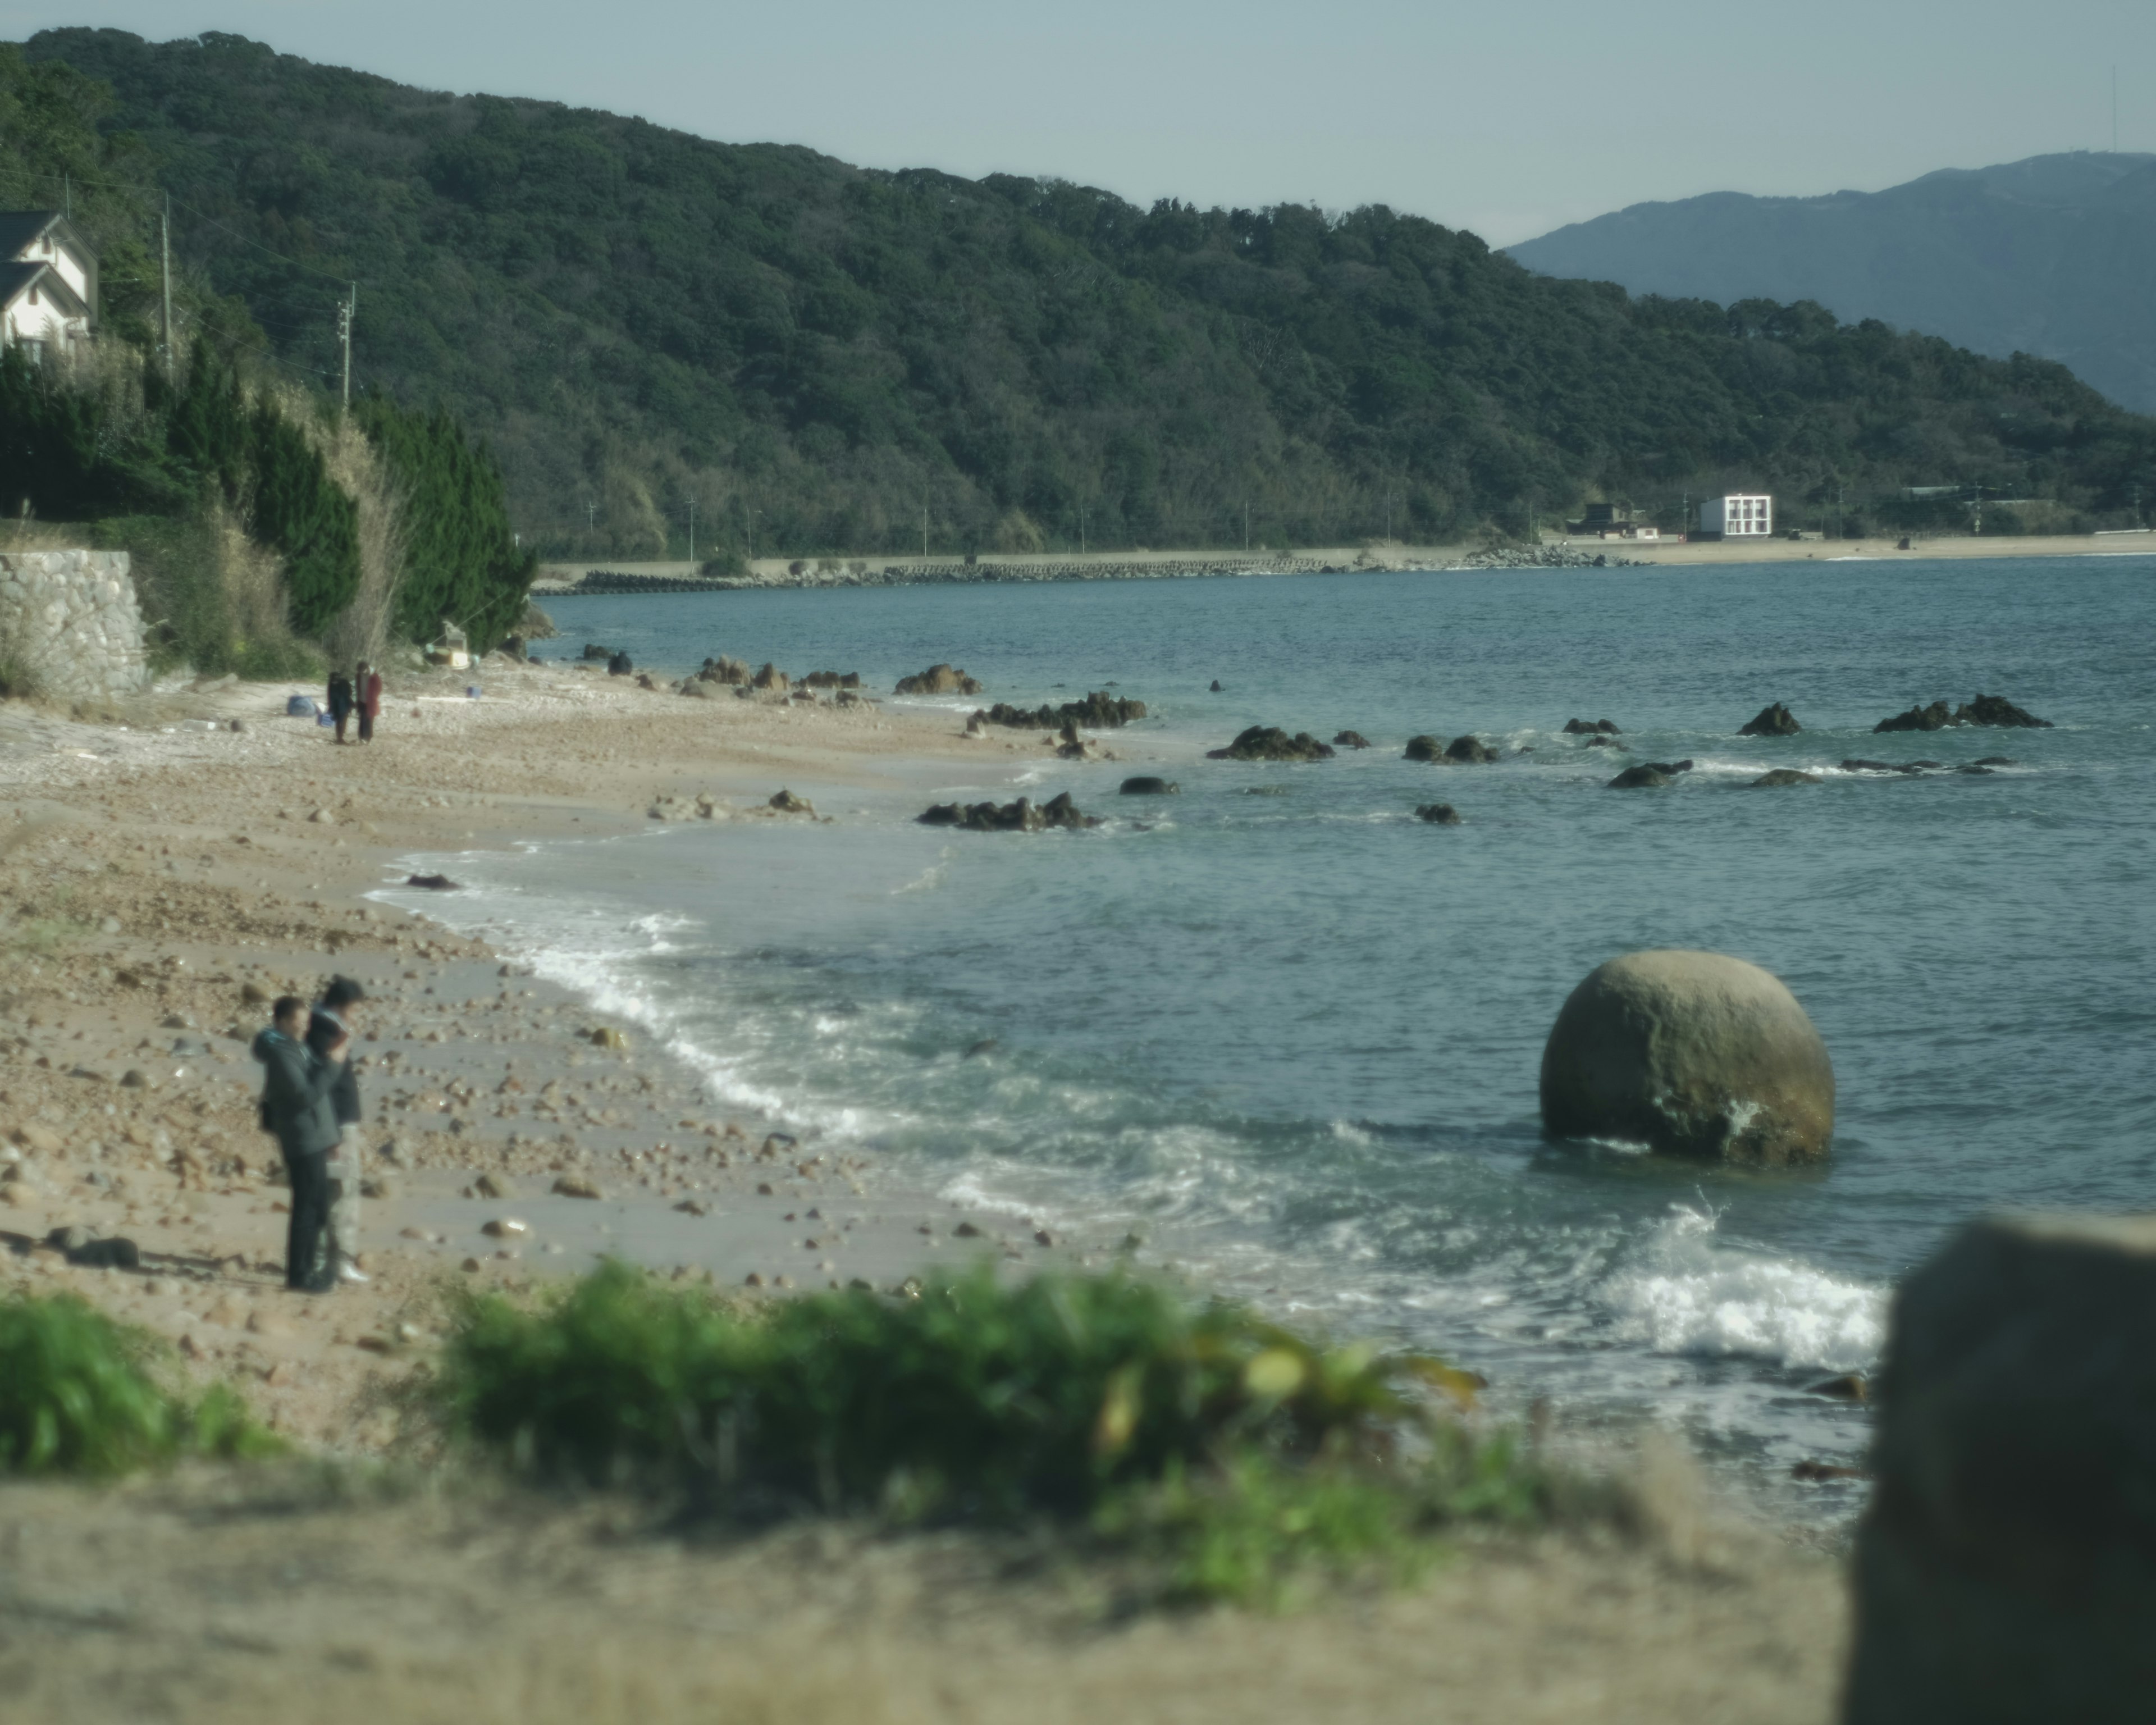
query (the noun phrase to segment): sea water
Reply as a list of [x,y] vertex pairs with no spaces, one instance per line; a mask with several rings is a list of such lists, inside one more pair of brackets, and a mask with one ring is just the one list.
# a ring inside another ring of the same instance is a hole
[[[716,1103],[752,1106],[957,1199],[1004,1204],[1092,1242],[1140,1235],[1143,1257],[1330,1329],[1431,1348],[1487,1374],[1501,1411],[1541,1399],[1576,1430],[1670,1425],[1782,1513],[1840,1517],[1855,1490],[1789,1485],[1793,1461],[1857,1460],[1868,1416],[1810,1386],[1876,1362],[1894,1282],[1959,1220],[1994,1208],[2156,1205],[2156,557],[1967,562],[1831,561],[1578,572],[1450,572],[596,598],[552,601],[568,655],[596,640],[677,674],[711,654],[859,673],[886,702],[898,676],[948,660],[1014,704],[1065,701],[1100,687],[1147,702],[1147,719],[1104,739],[1122,761],[1065,764],[1020,732],[875,790],[791,778],[835,824],[737,823],[456,860],[473,892],[428,906],[517,944],[556,975],[650,1023],[706,1074]],[[1713,948],[1765,965],[1793,988],[1827,1041],[1840,1084],[1833,1158],[1815,1171],[1745,1173],[1545,1139],[1536,1100],[1541,1046],[1566,993],[1604,958],[1655,946]],[[1101,826],[1038,835],[952,834],[913,823],[926,803],[1067,791]],[[1872,734],[1881,716],[1979,692],[2008,696],[2056,728]],[[1252,723],[1367,736],[1373,747],[1307,765],[1249,765],[1204,757]],[[1496,765],[1431,767],[1401,758],[1408,737],[1474,733],[1501,752]],[[1628,761],[1694,761],[1666,791],[1605,789]],[[1845,757],[1961,766],[2002,754],[2012,765],[1910,776],[1842,772]],[[1772,700],[1794,709],[1802,735],[1743,739],[1738,727]],[[1563,732],[1572,716],[1620,725],[1625,753]],[[1177,780],[1174,798],[1118,798],[1133,773]],[[1818,774],[1820,785],[1751,788],[1777,766]],[[1463,824],[1426,825],[1414,809],[1442,799]]]

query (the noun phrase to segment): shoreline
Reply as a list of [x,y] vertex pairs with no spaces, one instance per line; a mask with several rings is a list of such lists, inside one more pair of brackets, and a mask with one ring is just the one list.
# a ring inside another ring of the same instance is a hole
[[[232,1379],[275,1429],[336,1451],[378,1449],[388,1429],[349,1417],[395,1356],[422,1351],[442,1279],[521,1286],[622,1255],[662,1272],[738,1289],[892,1284],[919,1269],[991,1253],[1017,1264],[1069,1260],[1035,1242],[1029,1219],[959,1207],[878,1172],[853,1150],[793,1137],[750,1110],[713,1106],[701,1076],[629,1024],[425,910],[382,903],[410,858],[646,834],[654,798],[716,796],[723,819],[781,819],[764,803],[780,788],[890,783],[930,762],[983,760],[947,714],[788,701],[692,702],[584,670],[489,662],[480,701],[449,692],[476,673],[403,673],[393,679],[377,743],[338,748],[310,721],[281,717],[285,685],[239,685],[144,696],[118,722],[86,723],[14,703],[0,711],[0,901],[16,912],[0,936],[18,954],[0,1000],[0,1289],[75,1292],[173,1343],[196,1378]],[[369,991],[357,1046],[367,1118],[366,1284],[316,1298],[285,1291],[277,1157],[251,1118],[259,1077],[244,1047],[275,993],[315,993],[333,971],[357,976]],[[134,1240],[142,1272],[74,1268],[45,1239],[69,1226]],[[557,1195],[561,1178],[588,1181],[599,1199]]]
[[[1078,553],[983,554],[971,564],[956,555],[753,559],[742,576],[706,578],[697,562],[684,561],[542,562],[532,593],[537,601],[577,593],[817,589],[868,586],[1108,579],[1208,578],[1350,572],[1517,572],[1566,565],[1509,562],[1526,549],[1512,547],[1486,564],[1479,545],[1348,545],[1288,551],[1207,549]],[[1909,550],[1900,549],[1898,534],[1856,540],[1773,538],[1711,542],[1544,536],[1543,550],[1586,562],[1605,555],[1614,567],[1861,560],[1894,562],[2008,558],[2156,557],[2156,530],[2066,536],[1913,537]],[[588,574],[620,577],[619,584],[580,585]]]

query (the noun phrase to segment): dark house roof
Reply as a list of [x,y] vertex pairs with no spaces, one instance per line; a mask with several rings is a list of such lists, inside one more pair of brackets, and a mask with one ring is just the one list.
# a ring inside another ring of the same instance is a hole
[[20,294],[34,284],[54,295],[64,306],[74,306],[77,315],[86,313],[89,309],[66,280],[47,260],[0,261],[0,307],[13,303]]
[[42,237],[54,223],[65,219],[59,211],[0,211],[0,258],[13,259],[27,246]]

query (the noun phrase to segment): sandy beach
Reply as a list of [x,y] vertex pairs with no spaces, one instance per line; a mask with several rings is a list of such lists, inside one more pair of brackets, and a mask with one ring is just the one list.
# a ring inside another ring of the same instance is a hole
[[[893,1183],[851,1154],[711,1107],[691,1072],[479,942],[367,900],[411,855],[641,829],[655,798],[709,797],[719,819],[772,819],[775,792],[902,783],[925,763],[1047,753],[1038,737],[968,742],[950,715],[780,700],[691,701],[583,666],[490,664],[480,673],[396,675],[375,745],[339,748],[266,684],[165,692],[100,716],[0,705],[0,1288],[80,1295],[167,1340],[197,1378],[228,1381],[305,1452],[361,1461],[391,1453],[397,1383],[426,1361],[449,1286],[525,1288],[614,1255],[753,1297],[791,1288],[896,1283],[926,1266],[988,1255],[1009,1268],[1106,1257],[1113,1242],[1050,1238],[1024,1215],[969,1213]],[[635,1511],[406,1482],[376,1502],[274,1468],[253,1482],[195,1474],[112,1490],[10,1485],[0,1496],[0,1688],[46,1718],[265,1719],[306,1676],[287,1648],[317,1641],[338,1677],[310,1707],[330,1718],[1040,1718],[1109,1709],[1127,1718],[1426,1717],[1435,1687],[1459,1719],[1825,1719],[1844,1635],[1839,1567],[1764,1532],[1727,1529],[1687,1486],[1637,1543],[1499,1542],[1466,1548],[1423,1587],[1330,1600],[1285,1626],[1234,1614],[1123,1623],[1101,1579],[1068,1554],[970,1534],[893,1542],[845,1527],[686,1538]],[[365,1285],[310,1297],[282,1288],[283,1197],[246,1048],[276,993],[314,994],[333,971],[359,978],[370,994],[357,1044],[370,1150]],[[136,1242],[139,1270],[76,1268],[48,1240],[67,1228]],[[295,1541],[321,1559],[278,1567]]]

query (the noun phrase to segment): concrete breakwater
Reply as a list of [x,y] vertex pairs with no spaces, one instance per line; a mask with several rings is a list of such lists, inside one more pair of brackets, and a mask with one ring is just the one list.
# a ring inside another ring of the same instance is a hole
[[1631,567],[1634,560],[1553,546],[1479,552],[1466,555],[1443,549],[1428,552],[1342,553],[1337,556],[1225,556],[985,559],[934,561],[914,559],[873,566],[866,559],[808,559],[737,576],[706,576],[688,563],[643,568],[591,569],[574,578],[560,570],[535,583],[534,592],[546,593],[623,594],[1000,583],[1160,579],[1440,570]]

